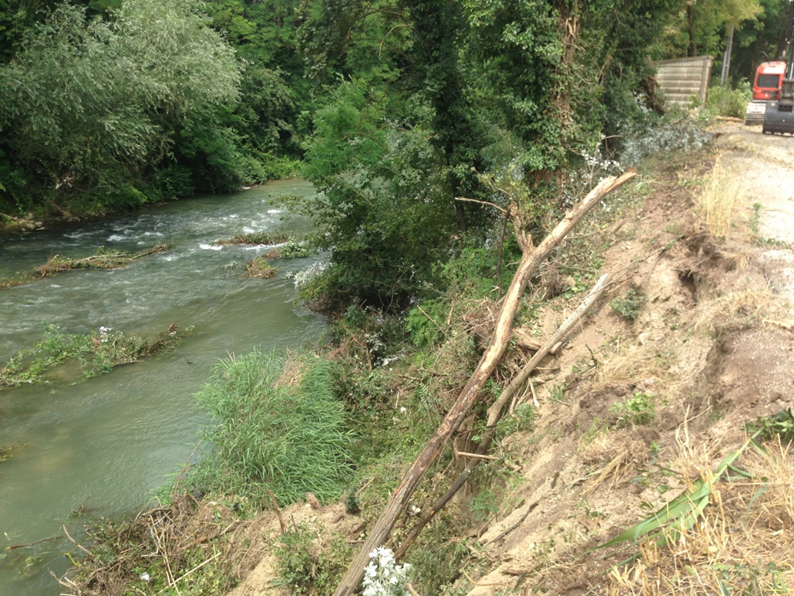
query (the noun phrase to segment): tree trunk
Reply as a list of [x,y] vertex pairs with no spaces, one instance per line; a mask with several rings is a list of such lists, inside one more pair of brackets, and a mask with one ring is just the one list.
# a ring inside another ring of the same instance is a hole
[[687,17],[689,41],[688,57],[693,57],[697,56],[697,44],[695,34],[695,2],[690,2],[687,7]]
[[463,233],[467,232],[467,222],[464,207],[459,201],[455,201],[456,217],[457,226],[459,231]]

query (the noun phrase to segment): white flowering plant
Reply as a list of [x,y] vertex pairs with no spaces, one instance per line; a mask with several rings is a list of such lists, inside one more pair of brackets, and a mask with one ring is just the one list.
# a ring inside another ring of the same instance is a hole
[[363,596],[404,596],[408,593],[406,587],[410,570],[410,564],[398,565],[391,550],[381,547],[370,552],[370,563],[366,568],[363,583]]

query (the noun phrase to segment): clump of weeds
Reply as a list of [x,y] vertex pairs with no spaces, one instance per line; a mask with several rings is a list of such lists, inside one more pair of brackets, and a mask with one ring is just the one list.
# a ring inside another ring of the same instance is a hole
[[281,246],[271,250],[263,255],[266,258],[271,260],[280,259],[291,259],[306,258],[316,253],[306,242],[295,238],[291,238]]
[[270,279],[275,276],[276,270],[267,260],[264,256],[258,256],[244,265],[244,268],[248,277],[259,279]]
[[634,321],[638,316],[645,301],[645,297],[635,289],[631,287],[624,296],[616,298],[610,303],[611,308],[623,319],[629,321]]
[[285,243],[293,239],[289,236],[281,233],[257,232],[251,233],[239,234],[229,239],[219,239],[214,242],[215,245],[276,245]]
[[306,525],[295,525],[281,536],[275,547],[278,574],[276,584],[288,589],[290,594],[298,596],[323,596],[333,592],[346,569],[353,552],[344,537],[340,536],[324,540],[322,531],[312,532]]
[[618,417],[615,423],[615,427],[620,428],[649,424],[655,420],[656,416],[656,399],[654,395],[649,393],[637,392],[634,396],[621,403],[614,404],[611,409]]

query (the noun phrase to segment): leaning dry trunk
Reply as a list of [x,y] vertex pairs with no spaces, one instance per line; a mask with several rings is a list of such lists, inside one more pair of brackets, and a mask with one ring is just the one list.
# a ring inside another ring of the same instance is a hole
[[538,247],[534,248],[528,243],[517,271],[505,296],[492,340],[463,390],[435,433],[414,462],[389,500],[362,547],[351,564],[333,596],[351,596],[362,580],[371,552],[386,541],[400,514],[407,505],[422,478],[466,417],[476,397],[500,360],[506,349],[520,298],[532,274],[548,255],[593,207],[607,194],[635,176],[636,172],[629,172],[618,178],[610,177],[602,181],[579,203],[563,219]]
[[[606,288],[606,284],[609,274],[605,274],[599,280],[583,302],[569,318],[565,320],[556,333],[539,348],[536,355],[524,366],[518,375],[502,393],[497,401],[489,408],[486,430],[480,442],[476,455],[485,455],[495,434],[495,428],[504,407],[513,397],[518,389],[526,382],[531,373],[545,356],[549,354],[554,346],[565,337],[601,295]],[[467,466],[448,490],[430,508],[426,509],[401,544],[395,555],[397,559],[402,558],[423,529],[449,501],[466,482],[482,459],[474,459]]]

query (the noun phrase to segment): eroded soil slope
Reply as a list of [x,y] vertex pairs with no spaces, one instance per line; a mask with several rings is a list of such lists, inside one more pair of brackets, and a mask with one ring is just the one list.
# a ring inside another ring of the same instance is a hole
[[[794,405],[794,138],[762,136],[758,129],[728,124],[716,130],[714,144],[703,152],[663,157],[642,176],[649,193],[618,221],[598,231],[607,247],[599,259],[600,272],[612,272],[614,281],[606,297],[579,326],[563,349],[542,364],[523,400],[537,405],[534,430],[516,433],[503,441],[492,465],[504,465],[508,479],[493,489],[498,498],[489,517],[474,524],[460,540],[475,545],[447,593],[475,596],[514,594],[652,594],[775,593],[794,584],[792,455],[783,447],[764,454],[750,448],[737,462],[747,475],[732,483],[709,476],[722,457],[745,444],[746,424]],[[702,478],[714,483],[705,521],[671,547],[653,542],[588,552],[649,515]],[[253,569],[232,595],[288,594],[290,589],[274,587],[275,562],[268,544],[279,530],[275,515],[267,514],[258,523],[247,558]],[[364,520],[345,513],[343,504],[318,509],[296,504],[281,516],[312,529],[320,541],[335,534],[354,546],[366,531]],[[583,297],[564,292],[557,300],[547,301],[527,331],[542,343]],[[448,507],[464,511],[470,491]],[[514,350],[510,357],[519,362],[530,356]],[[551,264],[544,276],[559,276]]]

